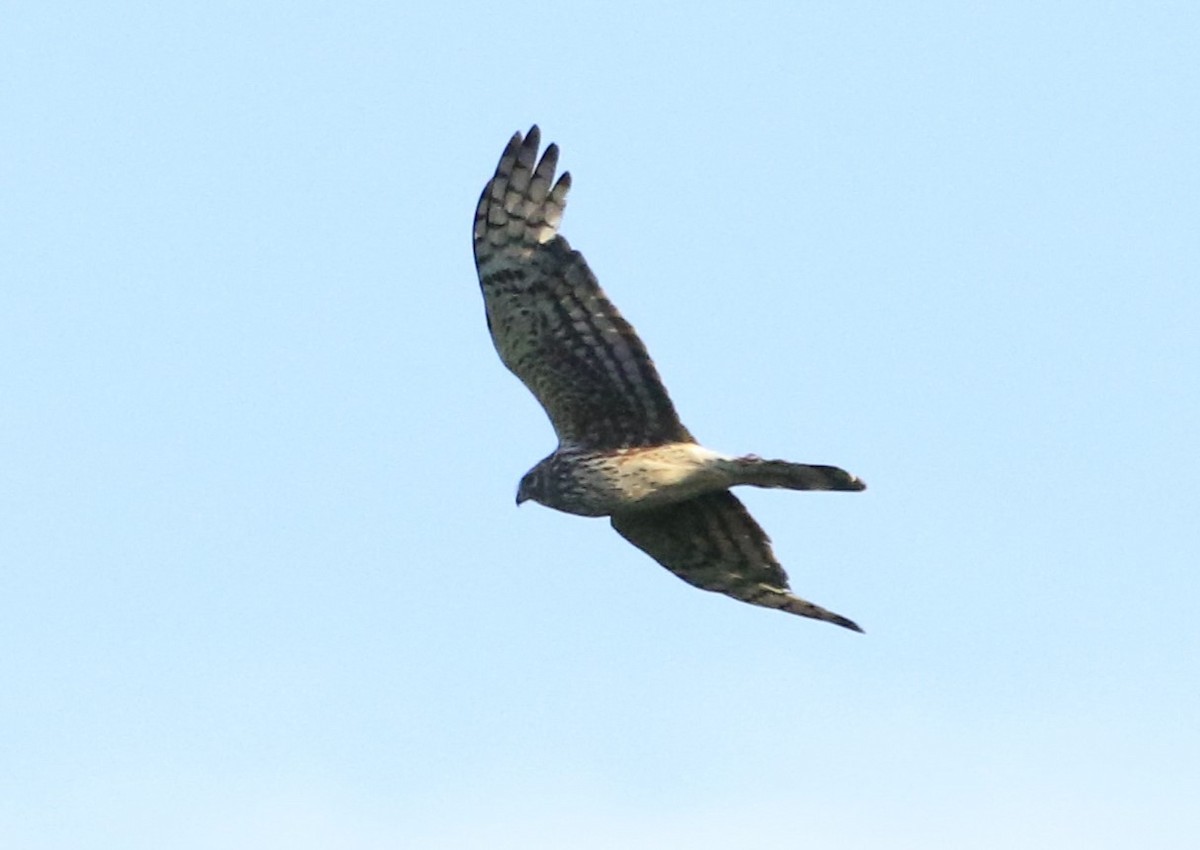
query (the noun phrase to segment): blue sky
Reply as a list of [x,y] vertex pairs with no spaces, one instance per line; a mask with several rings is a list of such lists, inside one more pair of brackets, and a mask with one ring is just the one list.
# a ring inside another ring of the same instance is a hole
[[[1180,846],[1200,828],[1198,614],[1200,227],[1200,13],[1189,3],[550,5],[340,3],[49,4],[8,7],[0,39],[0,763],[0,845],[27,848],[838,848]],[[712,448],[844,466],[871,484],[866,494],[745,493],[800,594],[861,622],[865,637],[689,589],[597,522],[512,503],[518,477],[554,446],[549,422],[490,347],[469,247],[472,208],[509,135],[537,121],[575,179],[563,230],[646,341],[688,427]]]

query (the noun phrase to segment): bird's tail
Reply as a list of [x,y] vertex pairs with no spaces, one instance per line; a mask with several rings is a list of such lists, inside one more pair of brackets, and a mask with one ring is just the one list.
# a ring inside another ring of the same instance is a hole
[[801,464],[780,460],[766,460],[753,455],[733,459],[731,463],[738,484],[769,488],[801,490],[861,491],[867,487],[862,480],[840,468],[834,466]]

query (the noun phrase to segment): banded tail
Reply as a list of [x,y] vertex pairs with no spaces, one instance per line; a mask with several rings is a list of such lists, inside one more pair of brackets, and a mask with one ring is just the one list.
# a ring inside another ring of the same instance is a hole
[[738,480],[734,483],[766,488],[779,488],[797,490],[859,491],[866,489],[866,485],[862,480],[842,469],[834,466],[801,464],[780,460],[766,460],[753,455],[735,458],[731,463],[732,471]]

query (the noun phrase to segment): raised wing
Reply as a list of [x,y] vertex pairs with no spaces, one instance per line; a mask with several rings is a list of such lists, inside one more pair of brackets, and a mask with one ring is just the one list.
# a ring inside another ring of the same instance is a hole
[[722,593],[741,601],[835,624],[859,632],[863,631],[856,623],[791,594],[786,573],[773,555],[768,537],[737,497],[728,491],[720,491],[663,507],[644,511],[630,511],[612,515],[611,523],[619,534],[683,580],[701,589]]
[[637,334],[607,298],[581,255],[557,234],[571,180],[567,172],[553,183],[559,150],[551,143],[538,162],[539,130],[535,125],[523,139],[519,132],[513,136],[480,199],[474,220],[474,253],[492,339],[503,362],[531,390],[549,416],[561,444],[601,449],[648,446],[693,439],[681,423],[651,359]]

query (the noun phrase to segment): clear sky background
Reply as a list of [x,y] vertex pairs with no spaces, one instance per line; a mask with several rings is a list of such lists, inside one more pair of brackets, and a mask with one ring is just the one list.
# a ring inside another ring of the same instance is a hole
[[[514,848],[1182,848],[1200,832],[1200,545],[1200,199],[1200,12],[1194,3],[793,3],[761,4],[67,3],[6,4],[0,46],[0,846],[18,848]],[[563,230],[646,341],[688,427],[712,448],[844,466],[871,484],[864,494],[745,492],[800,594],[861,622],[865,636],[692,590],[597,522],[512,503],[518,477],[555,445],[549,422],[491,349],[469,247],[473,206],[509,135],[537,121],[576,180]]]

